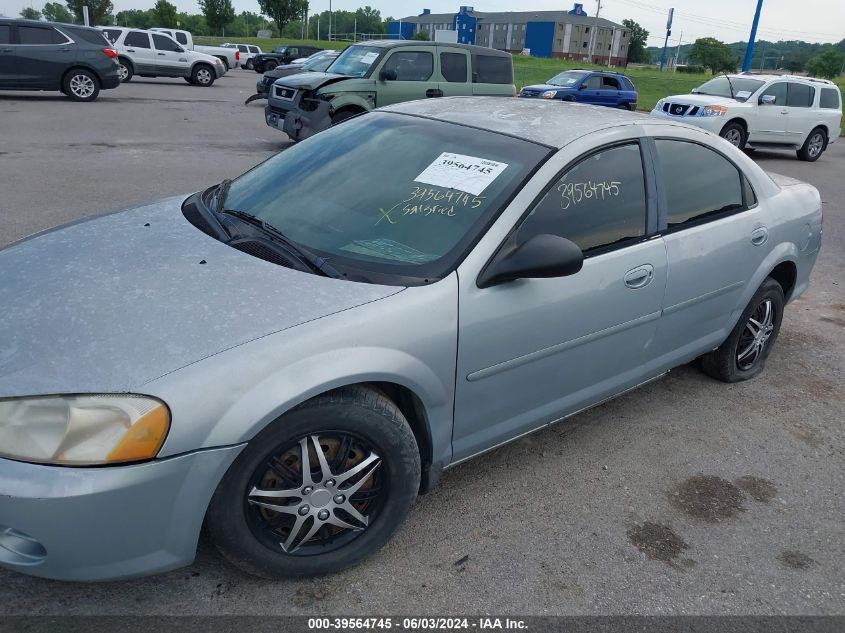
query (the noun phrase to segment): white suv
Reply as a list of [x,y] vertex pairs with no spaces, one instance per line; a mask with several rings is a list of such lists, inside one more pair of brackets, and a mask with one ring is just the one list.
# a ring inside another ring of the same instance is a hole
[[842,100],[838,86],[827,80],[794,76],[760,75],[719,75],[695,89],[690,94],[671,96],[659,100],[651,114],[692,124],[718,134],[740,149],[795,149],[800,160],[817,161],[828,145],[839,137],[842,114]]
[[236,43],[225,43],[220,46],[226,48],[234,48],[238,50],[240,54],[240,64],[242,68],[249,70],[253,69],[252,58],[256,55],[264,53],[259,46]]
[[112,43],[118,54],[119,72],[122,82],[129,82],[134,75],[145,77],[182,77],[191,84],[206,87],[212,85],[216,79],[225,74],[226,68],[220,59],[206,54],[188,50],[165,34],[139,29],[115,27],[100,27],[106,36]]

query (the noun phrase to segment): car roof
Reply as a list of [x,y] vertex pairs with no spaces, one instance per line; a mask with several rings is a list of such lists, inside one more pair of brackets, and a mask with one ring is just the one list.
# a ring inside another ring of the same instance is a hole
[[611,127],[644,124],[666,124],[671,123],[677,127],[676,122],[664,122],[660,119],[647,114],[614,109],[607,107],[547,100],[494,97],[443,97],[445,98],[411,101],[384,107],[379,110],[423,117],[460,124],[518,137],[545,145],[559,148],[584,135]]
[[0,15],[0,20],[11,22],[19,24],[38,26],[48,26],[60,28],[83,29],[94,31],[100,30],[97,28],[83,25],[71,24],[39,20],[33,20],[21,18],[5,18]]
[[742,74],[731,75],[727,75],[731,78],[747,78],[758,79],[763,81],[780,80],[799,81],[820,84],[836,85],[832,81],[825,79],[811,77],[791,75],[762,74],[748,73],[740,73]]
[[368,41],[357,42],[356,44],[376,47],[389,48],[417,46],[428,47],[444,47],[459,48],[467,50],[477,54],[481,54],[493,56],[512,57],[510,53],[506,51],[502,51],[484,46],[480,46],[460,43],[439,42],[419,40],[372,40]]

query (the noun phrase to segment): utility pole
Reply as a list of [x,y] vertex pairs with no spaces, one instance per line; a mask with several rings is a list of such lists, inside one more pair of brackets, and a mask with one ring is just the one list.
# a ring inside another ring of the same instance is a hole
[[666,27],[666,34],[663,47],[660,58],[659,63],[659,70],[662,71],[664,67],[667,47],[668,45],[668,40],[671,34],[671,30],[674,8],[670,8]]
[[328,40],[331,41],[332,37],[332,4],[331,0],[329,0],[329,15],[328,36]]
[[592,63],[594,44],[597,38],[597,30],[599,15],[601,8],[601,0],[597,0],[597,8],[593,27],[589,44],[587,62]]
[[610,47],[609,45],[609,48],[607,66],[610,67],[611,65],[611,61],[613,50],[612,51],[615,35],[615,27],[612,28]]
[[762,8],[763,0],[758,0],[747,47],[744,58],[742,68],[742,72],[748,72],[750,69],[757,29]]
[[682,40],[683,33],[681,30],[680,34],[677,47],[676,49],[676,53],[674,62],[673,67],[673,72],[675,72],[675,70],[678,64],[681,44]]

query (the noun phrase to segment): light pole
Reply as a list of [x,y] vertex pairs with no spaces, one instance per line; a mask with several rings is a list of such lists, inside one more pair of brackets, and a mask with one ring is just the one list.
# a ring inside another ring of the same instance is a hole
[[332,4],[331,0],[329,0],[329,17],[328,36],[328,40],[331,41],[332,37]]
[[763,0],[758,0],[757,6],[754,17],[748,43],[745,54],[742,67],[742,72],[748,72],[750,69],[757,29],[761,12]]
[[666,27],[666,34],[663,47],[660,58],[659,63],[659,68],[661,72],[664,67],[667,46],[668,44],[668,40],[671,34],[671,30],[674,8],[670,8]]

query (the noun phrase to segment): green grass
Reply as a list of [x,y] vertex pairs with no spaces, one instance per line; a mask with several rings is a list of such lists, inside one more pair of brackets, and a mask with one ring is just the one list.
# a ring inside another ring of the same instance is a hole
[[[655,67],[633,67],[623,72],[632,79],[638,92],[638,109],[650,111],[659,99],[669,95],[688,93],[712,77],[708,74],[691,74],[668,72],[661,72]],[[527,57],[517,55],[513,58],[516,89],[527,85],[543,83],[557,73],[574,68],[591,68],[600,69],[605,67],[572,61]],[[226,38],[196,37],[197,43],[210,45],[219,44],[225,41],[233,41],[261,46],[265,52],[281,44],[304,44],[327,48],[342,49],[350,44],[346,42],[319,40],[301,40],[245,38]],[[845,76],[834,81],[845,95]],[[845,136],[845,118],[842,120],[842,135]]]

